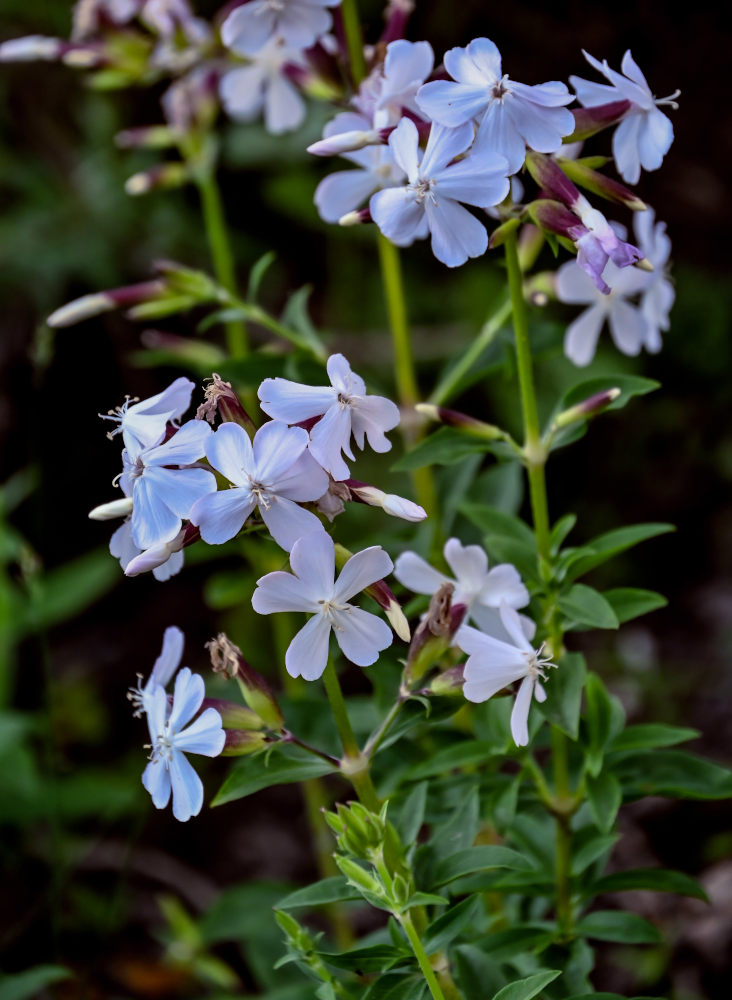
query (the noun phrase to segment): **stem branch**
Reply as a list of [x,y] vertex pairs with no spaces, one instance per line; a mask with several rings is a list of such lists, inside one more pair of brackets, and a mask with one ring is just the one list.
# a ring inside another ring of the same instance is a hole
[[431,966],[427,955],[409,913],[405,912],[396,916],[403,928],[409,941],[421,970],[424,976],[431,994],[434,1000],[445,1000],[441,987]]
[[323,675],[324,684],[344,752],[344,757],[341,763],[341,771],[354,787],[360,801],[371,811],[378,812],[381,807],[369,773],[369,760],[361,752],[348,716],[347,709],[338,678],[333,664],[330,660]]

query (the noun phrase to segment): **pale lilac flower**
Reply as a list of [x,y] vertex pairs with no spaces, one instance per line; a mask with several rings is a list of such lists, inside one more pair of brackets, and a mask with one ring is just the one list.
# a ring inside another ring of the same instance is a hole
[[225,738],[221,716],[214,708],[208,708],[186,728],[182,728],[198,713],[205,694],[203,678],[184,666],[176,677],[172,708],[168,708],[168,699],[164,688],[158,684],[153,690],[147,714],[151,743],[151,757],[142,777],[143,785],[151,795],[155,808],[162,809],[167,805],[172,793],[174,817],[183,823],[200,812],[203,801],[203,784],[186,757],[185,753],[196,753],[211,757],[218,756],[224,748]]
[[402,38],[388,43],[383,65],[378,67],[363,81],[353,102],[354,106],[371,121],[374,127],[379,128],[396,125],[406,110],[422,118],[422,113],[416,102],[416,93],[434,68],[434,53],[430,44],[426,41],[410,42]]
[[224,45],[241,55],[250,56],[259,52],[268,41],[276,36],[283,39],[288,46],[301,50],[309,47],[331,27],[332,20],[330,12],[325,8],[337,6],[341,0],[251,0],[232,10],[222,25],[221,35]]
[[[446,582],[455,586],[451,603],[466,605],[467,615],[484,631],[506,638],[497,609],[503,604],[513,609],[523,608],[529,601],[529,593],[515,567],[507,563],[496,565],[489,570],[487,553],[478,545],[463,546],[457,538],[450,538],[445,544],[443,551],[446,562],[454,574],[452,578],[433,568],[419,555],[411,551],[402,552],[396,560],[394,575],[401,584],[416,593],[434,595]],[[525,627],[535,628],[527,617],[519,616]]]
[[153,696],[156,687],[166,688],[179,666],[183,655],[184,636],[181,630],[175,626],[167,627],[164,633],[162,649],[154,664],[152,671],[145,685],[142,685],[143,674],[137,673],[138,681],[136,686],[129,689],[127,697],[132,703],[134,708],[133,717],[139,717],[143,714],[147,714],[152,704]]
[[622,74],[610,69],[606,59],[601,62],[583,50],[584,56],[592,66],[609,80],[611,85],[598,83],[571,76],[570,81],[575,89],[580,103],[587,108],[622,100],[631,101],[631,107],[618,126],[613,136],[613,154],[618,171],[627,183],[634,184],[638,182],[642,168],[649,171],[658,169],[673,140],[673,127],[669,118],[658,109],[662,104],[678,109],[675,98],[679,96],[679,91],[665,98],[656,99],[640,69],[633,59],[630,50],[626,51],[621,64]]
[[186,423],[165,443],[140,451],[137,455],[123,450],[123,471],[120,477],[120,485],[125,495],[132,498],[133,506],[131,521],[132,538],[138,549],[145,550],[172,540],[180,531],[183,519],[189,517],[192,506],[201,497],[216,490],[215,476],[205,469],[191,466],[203,457],[206,441],[212,433],[210,426],[203,421],[191,420]]
[[[305,66],[302,54],[289,46],[280,38],[273,38],[251,57],[249,64],[229,70],[222,76],[219,87],[224,108],[233,120],[252,121],[263,113],[265,128],[270,134],[279,134],[297,128],[304,120],[306,107],[299,91],[284,70],[287,65]],[[252,6],[257,0],[245,6]]]
[[285,665],[290,676],[313,680],[321,676],[327,664],[330,634],[333,629],[339,648],[347,658],[359,666],[368,666],[377,660],[379,652],[392,643],[392,631],[380,618],[349,603],[351,597],[390,573],[393,567],[392,561],[380,546],[373,546],[355,554],[350,558],[335,582],[335,558],[333,541],[325,531],[320,530],[299,539],[292,548],[290,563],[293,573],[273,572],[259,579],[252,600],[253,609],[261,614],[295,611],[308,613],[312,616],[291,642],[286,654]]
[[669,278],[669,261],[671,250],[671,242],[666,232],[666,224],[661,222],[656,223],[654,210],[649,208],[644,212],[636,213],[634,220],[634,227],[639,246],[644,255],[654,267],[654,271],[647,275],[647,283],[642,292],[640,309],[648,327],[644,347],[653,354],[661,349],[661,331],[667,331],[670,325],[669,314],[675,299],[675,289]]
[[501,604],[499,611],[504,628],[509,637],[508,643],[468,626],[462,626],[456,637],[458,645],[468,656],[464,671],[463,693],[470,702],[482,702],[515,681],[521,680],[511,716],[511,732],[517,746],[525,746],[529,743],[528,718],[532,695],[541,703],[546,699],[546,693],[541,683],[546,677],[546,670],[556,665],[542,655],[544,646],[535,650],[524,634],[518,614],[505,604]]
[[[343,153],[343,157],[356,164],[359,169],[334,172],[323,179],[316,188],[314,200],[321,218],[326,222],[337,223],[342,216],[356,209],[376,191],[402,183],[406,174],[396,162],[390,145],[381,144]],[[367,132],[369,128],[368,120],[352,112],[343,112],[325,126],[323,134],[325,139],[346,132]]]
[[76,41],[85,40],[97,36],[104,25],[109,23],[119,26],[125,25],[134,19],[141,11],[143,4],[143,0],[77,0],[73,9],[73,24],[71,38]]
[[118,433],[122,434],[124,446],[130,454],[135,456],[144,449],[159,444],[164,436],[167,423],[177,421],[189,407],[194,383],[185,377],[180,377],[160,393],[141,401],[135,401],[128,397],[123,404],[107,414],[100,414],[101,419],[115,421],[119,425],[106,435],[111,439]]
[[564,106],[574,99],[564,83],[554,81],[534,86],[517,83],[502,73],[500,53],[494,43],[486,38],[474,39],[466,48],[453,48],[444,55],[445,67],[456,82],[439,80],[426,83],[417,94],[417,104],[430,119],[452,128],[472,120],[480,122],[476,144],[504,156],[508,162],[508,173],[515,173],[524,163],[526,146],[539,152],[552,153],[560,148],[563,138],[574,131],[574,117]]
[[502,202],[509,190],[506,161],[503,156],[484,150],[474,150],[458,162],[453,161],[468,150],[473,140],[473,126],[469,123],[454,129],[433,124],[424,154],[420,161],[419,138],[416,125],[405,117],[389,137],[389,144],[396,160],[407,176],[409,185],[378,191],[370,200],[371,215],[383,234],[397,246],[406,246],[431,234],[432,249],[436,257],[450,268],[461,265],[469,258],[480,256],[487,250],[488,239],[485,227],[460,202],[480,207],[487,207]]
[[112,535],[109,545],[110,554],[118,559],[125,575],[132,576],[151,570],[155,579],[163,583],[181,571],[184,563],[184,556],[182,551],[175,546],[183,532],[179,532],[171,541],[143,550],[133,541],[131,520],[127,519]]
[[232,488],[207,495],[198,500],[191,511],[190,520],[200,527],[201,537],[210,544],[220,544],[236,536],[256,506],[273,539],[288,552],[300,536],[323,528],[316,515],[298,506],[298,502],[315,501],[328,489],[328,476],[307,451],[309,438],[306,431],[275,420],[267,423],[256,433],[253,444],[241,426],[230,422],[222,424],[206,443],[206,455],[211,465],[230,481]]
[[385,436],[385,432],[397,426],[400,420],[398,407],[387,398],[366,394],[365,382],[352,371],[348,362],[342,354],[334,354],[327,359],[327,370],[332,386],[313,386],[303,385],[281,378],[268,378],[261,383],[258,393],[262,409],[271,417],[289,424],[299,423],[317,417],[321,418],[311,430],[309,449],[316,461],[337,480],[349,479],[349,470],[340,452],[354,459],[350,444],[351,433],[362,450],[366,438],[374,451],[382,453],[390,450],[391,444]]

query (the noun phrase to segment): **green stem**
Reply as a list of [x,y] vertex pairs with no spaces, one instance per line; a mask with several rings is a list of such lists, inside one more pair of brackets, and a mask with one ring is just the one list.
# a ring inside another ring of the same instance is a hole
[[364,54],[363,40],[356,0],[342,0],[341,7],[341,14],[353,83],[356,88],[365,77],[367,70]]
[[409,941],[432,996],[434,1000],[445,1000],[443,992],[434,971],[431,966],[427,955],[409,913],[397,914],[397,918],[404,930]]
[[341,766],[342,773],[348,778],[362,803],[371,811],[378,812],[381,807],[369,773],[369,761],[361,752],[348,716],[347,709],[338,678],[333,664],[330,660],[323,675],[324,684],[344,752],[344,757]]
[[557,804],[565,808],[556,814],[556,878],[557,900],[557,921],[560,934],[564,937],[571,936],[573,919],[571,885],[571,860],[572,838],[570,823],[571,813],[576,807],[570,792],[568,760],[568,747],[566,735],[555,725],[552,729],[552,740],[554,776]]
[[459,385],[497,335],[508,320],[512,312],[512,304],[510,297],[504,300],[493,314],[485,321],[478,334],[464,353],[446,374],[429,397],[428,402],[440,406],[444,405],[456,392]]
[[389,711],[376,731],[367,742],[363,750],[363,755],[370,759],[374,754],[386,736],[392,724],[401,710],[405,700],[400,694],[397,701],[393,704]]
[[[213,168],[197,171],[196,182],[200,194],[203,214],[215,275],[220,284],[232,295],[236,294],[236,282],[234,260],[228,235],[220,193]],[[248,341],[246,328],[243,320],[230,320],[225,325],[227,348],[232,358],[242,358],[248,354]]]

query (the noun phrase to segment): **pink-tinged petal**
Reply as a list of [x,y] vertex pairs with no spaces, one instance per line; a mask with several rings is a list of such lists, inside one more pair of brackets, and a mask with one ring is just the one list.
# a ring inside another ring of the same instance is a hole
[[599,291],[591,277],[573,260],[562,265],[556,275],[555,281],[558,299],[563,303],[572,304],[594,304],[598,299]]
[[203,802],[203,785],[195,770],[182,753],[174,751],[170,763],[170,776],[173,798],[173,816],[183,823],[200,812]]
[[206,495],[198,500],[193,506],[190,512],[190,519],[193,524],[199,526],[203,540],[209,544],[219,545],[235,537],[242,528],[245,522],[256,506],[256,498],[248,488],[233,488]]
[[597,343],[606,315],[606,310],[599,305],[595,305],[586,310],[571,323],[566,332],[564,343],[564,352],[567,358],[579,367],[584,367],[591,362],[595,354]]
[[418,174],[418,152],[419,138],[417,128],[413,121],[407,118],[402,118],[398,125],[390,135],[388,142],[397,163],[405,173],[412,184],[416,181]]
[[148,763],[142,775],[142,784],[151,795],[154,806],[158,809],[166,808],[171,794],[171,784],[169,772],[162,759],[156,758]]
[[292,501],[278,496],[271,496],[268,507],[260,506],[260,513],[265,524],[276,543],[289,552],[297,540],[303,536],[318,530],[323,530],[322,524],[315,514],[300,507]]
[[222,752],[225,741],[225,735],[220,714],[215,708],[208,708],[184,730],[175,736],[175,749],[187,753],[195,753],[211,757],[217,756]]
[[339,113],[324,126],[323,131],[323,137],[327,138],[350,131],[370,131],[372,126],[370,120],[365,116],[356,112],[345,111]]
[[279,421],[270,421],[262,426],[256,433],[253,444],[254,469],[252,470],[256,481],[273,487],[289,470],[303,453],[308,445],[308,433],[301,427],[289,427],[286,423]]
[[413,552],[408,551],[398,555],[394,569],[394,576],[406,588],[416,593],[432,595],[446,582],[454,582],[432,567],[420,556]]
[[311,431],[309,449],[312,456],[335,480],[349,479],[350,471],[341,456],[343,450],[349,458],[353,459],[350,443],[352,420],[352,411],[350,407],[339,405],[330,408]]
[[307,450],[274,485],[278,496],[298,502],[316,501],[328,490],[329,482],[328,475]]
[[354,170],[338,171],[325,177],[316,188],[314,201],[320,217],[326,222],[337,223],[342,216],[356,209],[379,188],[378,182],[370,172],[358,169]]
[[643,118],[643,123],[638,133],[640,162],[644,169],[649,171],[657,169],[661,166],[663,158],[668,151],[673,141],[674,135],[672,121],[657,108],[653,108]]
[[383,620],[368,612],[356,607],[351,607],[347,611],[335,612],[336,628],[334,632],[338,644],[342,652],[352,662],[361,667],[372,665],[378,658],[379,652],[389,647],[393,640],[393,632]]
[[598,289],[606,295],[610,293],[610,288],[604,280],[603,272],[610,257],[595,234],[588,231],[576,238],[577,256],[577,264],[589,274]]
[[515,126],[502,101],[494,101],[488,108],[480,123],[473,150],[474,154],[482,154],[488,152],[500,154],[507,160],[509,174],[516,173],[524,163],[526,152],[525,142]]
[[524,632],[519,614],[504,601],[499,607],[499,612],[502,622],[512,641],[516,647],[526,653],[533,653],[532,647],[528,641]]
[[353,596],[372,584],[392,573],[393,565],[391,558],[380,546],[373,546],[354,554],[346,563],[342,570],[336,583],[334,599],[338,602],[348,602]]
[[517,693],[510,720],[511,732],[516,746],[525,746],[529,744],[528,721],[528,716],[532,698],[534,683],[533,678],[526,676],[522,682]]
[[273,135],[278,135],[298,128],[304,120],[306,111],[306,106],[298,90],[290,80],[282,72],[270,76],[264,99],[264,121],[266,130]]
[[149,683],[153,682],[165,687],[168,683],[177,669],[181,661],[184,643],[184,636],[181,630],[174,625],[165,629],[161,653],[156,660],[151,673]]
[[228,480],[237,486],[249,486],[249,473],[253,471],[254,462],[251,442],[245,430],[240,426],[232,422],[227,422],[220,425],[213,435],[207,440],[205,453],[210,464]]
[[200,707],[205,695],[205,688],[203,679],[200,675],[192,673],[189,668],[183,667],[176,676],[171,714],[168,721],[171,732],[176,734],[191,720]]
[[424,205],[417,203],[413,194],[408,191],[406,187],[384,189],[372,195],[369,205],[371,216],[383,234],[394,244],[401,247],[410,246],[415,240],[425,237],[425,216]]
[[468,150],[472,143],[474,135],[473,123],[467,122],[461,126],[455,127],[448,127],[437,124],[432,125],[424,155],[420,168],[420,176],[425,177],[438,177],[445,169],[450,162]]
[[[214,475],[208,471],[200,468],[174,469],[152,467],[145,470],[141,479],[143,483],[147,483],[158,493],[158,501],[164,503],[179,519],[188,517],[194,504],[201,498],[216,491],[216,481]],[[167,538],[160,541],[168,541],[171,539]],[[143,548],[151,547],[146,544]]]
[[132,539],[139,550],[144,550],[172,540],[181,528],[181,519],[161,499],[156,485],[150,481],[147,475],[135,480],[133,492],[133,510],[131,520],[131,529]]
[[476,84],[468,83],[456,83],[449,81],[439,80],[426,83],[419,90],[416,97],[416,102],[421,111],[431,120],[449,128],[456,128],[470,122],[482,114],[490,101],[490,93],[484,82]]
[[612,338],[617,348],[623,353],[630,356],[635,356],[639,354],[646,338],[647,332],[647,324],[639,309],[631,305],[622,299],[616,298],[613,302],[608,317],[608,322]]
[[260,115],[264,102],[265,71],[262,65],[253,64],[248,66],[238,67],[225,73],[220,80],[219,89],[224,108],[229,116],[235,120],[247,122],[254,120]]
[[205,420],[195,420],[186,421],[170,439],[163,444],[149,450],[144,455],[145,466],[164,466],[187,465],[194,463],[204,456],[207,441],[213,433],[211,427]]
[[411,42],[401,38],[387,44],[386,56],[383,69],[384,75],[388,83],[388,89],[391,94],[400,93],[415,82],[424,80],[432,71],[434,64],[434,52],[428,41]]
[[465,664],[463,694],[467,700],[476,703],[484,702],[501,690],[507,687],[522,676],[517,669],[497,669],[493,665],[489,665],[476,654],[470,657]]
[[278,34],[285,38],[289,45],[297,49],[305,49],[312,45],[317,39],[328,31],[332,23],[331,15],[318,4],[299,4],[289,3],[279,14],[276,29]]
[[480,590],[488,570],[488,560],[486,552],[478,545],[463,546],[457,538],[451,538],[445,543],[443,551],[445,559],[453,572],[460,588],[473,592]]
[[312,386],[299,384],[283,378],[266,378],[260,385],[258,392],[262,410],[271,417],[289,424],[297,423],[321,415],[337,401],[337,393],[329,386]]
[[322,528],[300,538],[293,546],[290,557],[290,564],[294,573],[307,587],[312,600],[329,599],[333,593],[335,572],[335,556],[334,543],[328,534]]
[[257,581],[257,586],[252,597],[252,606],[257,613],[262,614],[296,611],[300,612],[313,613],[319,610],[317,598],[313,597],[307,584],[289,572],[277,571],[266,575]]
[[641,166],[639,152],[639,137],[643,122],[643,116],[639,114],[631,114],[620,122],[613,135],[612,142],[613,155],[618,172],[627,184],[636,184],[640,178]]
[[480,256],[486,252],[488,243],[485,227],[464,207],[448,198],[441,198],[436,204],[426,201],[426,213],[431,233],[431,244],[433,252],[438,259],[449,267],[459,266],[468,259]]
[[321,676],[327,666],[331,625],[322,614],[315,614],[294,637],[286,653],[285,662],[286,668],[290,676],[296,677],[301,676],[306,680],[315,680]]
[[514,609],[524,607],[529,601],[529,593],[522,581],[518,571],[512,564],[501,564],[492,568],[488,573],[480,590],[479,599],[481,603],[494,607],[499,607],[502,600]]

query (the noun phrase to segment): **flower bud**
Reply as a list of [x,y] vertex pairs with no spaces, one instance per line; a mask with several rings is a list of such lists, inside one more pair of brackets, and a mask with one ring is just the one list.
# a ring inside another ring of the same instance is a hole
[[185,163],[179,162],[171,162],[157,165],[146,170],[137,173],[131,176],[125,181],[124,188],[126,193],[131,196],[140,196],[155,190],[167,190],[183,186],[189,180],[189,172]]
[[338,867],[345,876],[349,884],[366,895],[378,905],[386,901],[384,889],[380,881],[373,875],[368,872],[355,861],[348,857],[336,855],[335,860]]
[[644,211],[647,207],[643,201],[633,192],[618,182],[591,168],[585,163],[562,158],[556,158],[559,164],[568,177],[578,185],[607,200],[624,206],[634,211]]
[[451,582],[444,582],[431,598],[428,611],[415,631],[409,650],[404,677],[405,684],[409,687],[423,676],[449,648],[456,631],[462,623],[467,609],[464,604],[451,605],[455,587]]
[[386,142],[386,138],[382,138],[382,132],[387,131],[382,129],[373,129],[369,130],[351,130],[329,136],[313,143],[307,147],[307,152],[317,156],[332,156],[354,151],[370,146]]
[[220,714],[223,727],[228,730],[237,730],[244,731],[253,730],[258,731],[265,727],[264,721],[251,709],[231,701],[214,698],[204,698],[201,707],[202,711],[210,707],[215,709]]
[[195,525],[187,524],[171,541],[149,548],[133,558],[127,565],[124,571],[126,576],[132,577],[152,571],[167,562],[172,555],[200,538],[200,531]]
[[581,196],[577,188],[569,179],[561,167],[550,157],[542,153],[528,152],[526,159],[526,165],[532,177],[540,188],[550,197],[569,207],[573,208]]
[[165,125],[156,125],[154,126],[144,126],[123,130],[116,134],[115,139],[116,146],[126,149],[146,148],[151,149],[164,149],[171,148],[177,145],[178,137],[172,129]]
[[273,692],[262,676],[247,663],[238,647],[222,632],[205,644],[211,657],[212,669],[216,672],[221,672],[232,678],[236,678],[243,696],[248,706],[272,729],[277,730],[281,729],[284,721],[282,713]]
[[406,28],[408,20],[415,8],[415,0],[390,0],[383,14],[386,24],[379,41],[384,46],[392,41],[406,37]]
[[60,58],[67,44],[59,39],[37,35],[31,35],[5,41],[0,46],[0,62],[56,61]]
[[166,293],[166,285],[161,281],[149,281],[129,286],[120,287],[102,292],[85,295],[59,308],[50,315],[47,320],[48,325],[54,328],[70,326],[109,311],[161,299]]
[[221,290],[219,285],[205,272],[185,266],[176,261],[166,260],[155,260],[154,267],[155,271],[162,276],[169,291],[195,297],[201,303],[219,300]]
[[521,223],[520,218],[513,217],[508,219],[496,228],[491,235],[489,241],[489,247],[492,249],[497,247],[503,245],[507,237],[518,229]]
[[268,742],[265,734],[261,732],[230,729],[225,731],[225,741],[221,756],[241,756],[256,753],[265,747]]
[[464,679],[464,663],[440,672],[434,677],[429,686],[430,693],[439,696],[452,696],[462,694]]
[[631,107],[631,102],[626,99],[592,107],[570,109],[575,119],[575,130],[568,136],[564,137],[563,144],[569,144],[586,139],[608,127],[615,125],[624,117]]
[[131,515],[132,511],[133,503],[131,498],[126,497],[103,504],[96,507],[89,512],[88,517],[93,520],[102,521],[111,520]]
[[426,519],[427,515],[423,508],[410,500],[391,494],[387,494],[378,488],[352,479],[344,480],[354,499],[370,506],[380,507],[388,514],[412,522],[419,522]]
[[476,419],[464,413],[427,403],[418,403],[415,408],[418,412],[429,419],[440,422],[472,436],[488,440],[494,440],[505,439],[506,433],[497,427]]
[[256,432],[256,427],[253,421],[244,408],[230,382],[225,382],[215,371],[209,380],[205,380],[209,383],[205,389],[205,398],[204,403],[200,404],[196,413],[196,419],[204,419],[213,425],[217,412],[223,422],[233,422],[239,424],[251,438]]
[[338,221],[338,226],[347,227],[373,222],[369,208],[365,208],[352,211],[340,217]]
[[578,421],[589,418],[598,414],[604,410],[621,395],[621,389],[616,387],[605,390],[590,397],[578,404],[558,414],[553,421],[553,430],[558,430]]

